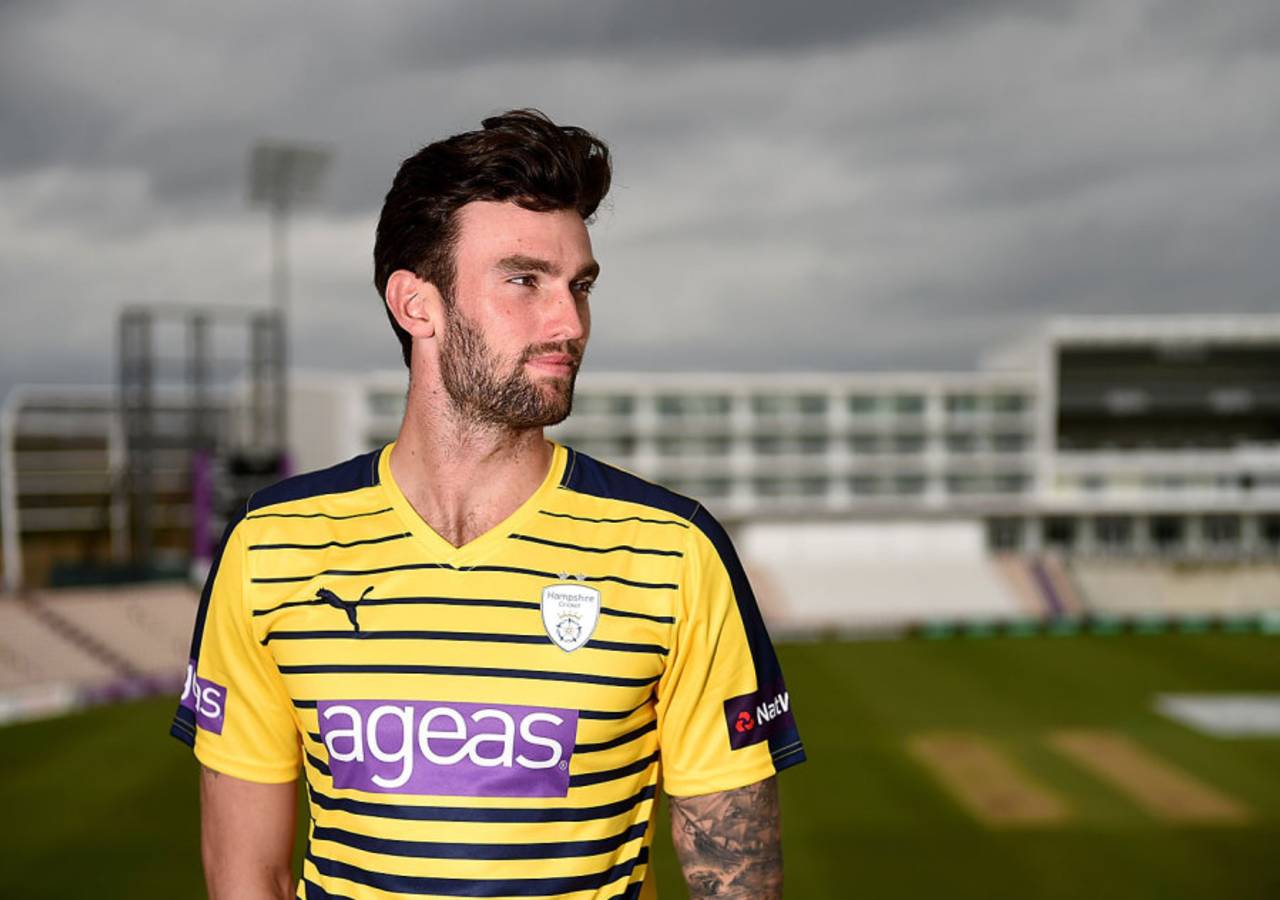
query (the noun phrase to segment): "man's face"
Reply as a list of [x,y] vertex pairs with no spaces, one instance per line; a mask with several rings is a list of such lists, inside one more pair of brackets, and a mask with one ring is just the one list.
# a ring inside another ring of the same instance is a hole
[[570,413],[573,388],[590,329],[588,294],[598,272],[584,221],[572,210],[533,212],[511,203],[477,202],[467,204],[458,211],[459,236],[454,251],[455,272],[453,302],[447,308],[440,348],[441,381],[456,411],[465,421],[514,428],[548,427],[561,421]]

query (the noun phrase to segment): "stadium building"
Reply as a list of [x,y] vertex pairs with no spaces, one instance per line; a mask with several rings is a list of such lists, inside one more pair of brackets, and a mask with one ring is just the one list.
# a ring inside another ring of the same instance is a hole
[[[767,615],[779,631],[875,631],[959,621],[1068,620],[1091,616],[1239,616],[1280,607],[1280,315],[1058,318],[1012,346],[993,348],[975,371],[834,373],[583,373],[571,417],[551,433],[578,449],[699,498],[732,529]],[[0,419],[0,514],[7,586],[87,583],[146,544],[152,573],[190,572],[199,581],[225,518],[255,479],[277,478],[278,460],[260,452],[265,392],[246,379],[192,389],[158,383],[146,401],[145,419],[112,388],[21,387],[9,394]],[[294,371],[287,385],[287,470],[319,469],[392,440],[404,409],[406,374],[398,369],[368,374]],[[190,614],[181,612],[173,646],[185,641]],[[145,456],[136,447],[137,421],[145,421]],[[168,617],[141,610],[136,621]]]
[[[551,432],[558,440],[703,500],[724,519],[970,519],[982,521],[986,542],[993,550],[1208,557],[1273,555],[1280,551],[1280,316],[1053,319],[1033,338],[993,353],[975,372],[791,373],[583,373],[570,420]],[[293,445],[304,469],[368,450],[394,438],[404,406],[404,373],[393,371],[360,377],[313,374],[295,388]]]

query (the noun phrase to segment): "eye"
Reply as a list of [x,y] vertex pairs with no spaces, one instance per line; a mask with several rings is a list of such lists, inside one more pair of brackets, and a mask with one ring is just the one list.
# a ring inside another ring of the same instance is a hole
[[585,280],[574,283],[573,287],[574,291],[581,294],[589,294],[595,289],[595,282],[591,280]]
[[536,283],[536,276],[532,275],[520,275],[507,279],[509,283],[517,284],[523,286],[534,286]]

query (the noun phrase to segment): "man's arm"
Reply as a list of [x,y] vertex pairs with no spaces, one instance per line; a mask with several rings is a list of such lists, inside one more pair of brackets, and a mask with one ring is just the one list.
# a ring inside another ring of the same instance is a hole
[[296,890],[291,864],[297,799],[295,782],[268,784],[246,781],[201,766],[200,784],[203,862],[210,900],[292,900]]
[[692,900],[704,898],[744,898],[776,900],[782,896],[782,869],[780,815],[776,775],[741,788],[698,796],[670,797],[672,838],[680,860]]

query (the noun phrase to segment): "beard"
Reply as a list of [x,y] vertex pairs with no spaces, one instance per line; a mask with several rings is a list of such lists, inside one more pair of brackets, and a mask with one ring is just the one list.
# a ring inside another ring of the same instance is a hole
[[[561,422],[571,413],[573,392],[583,346],[570,342],[531,345],[525,349],[512,367],[504,372],[502,361],[489,345],[480,329],[455,309],[446,313],[446,327],[441,343],[440,359],[442,383],[456,413],[462,421],[472,424],[517,430],[551,426]],[[539,355],[557,352],[566,353],[574,359],[569,376],[540,385],[527,376],[524,366],[527,361]]]

